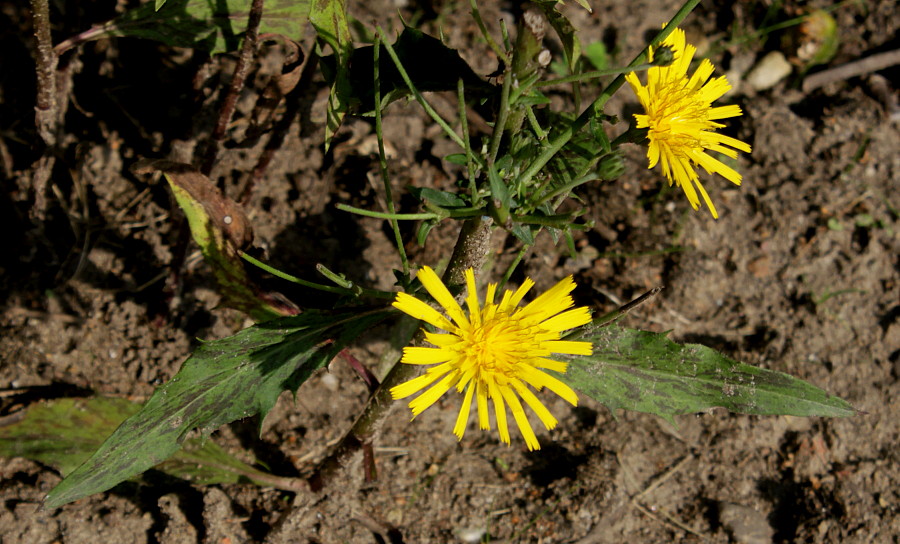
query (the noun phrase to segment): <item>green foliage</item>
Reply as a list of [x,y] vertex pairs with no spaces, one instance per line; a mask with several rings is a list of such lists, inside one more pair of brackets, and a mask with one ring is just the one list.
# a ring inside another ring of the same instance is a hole
[[139,412],[125,420],[88,460],[71,473],[47,495],[45,506],[53,508],[91,494],[103,491],[164,461],[181,449],[187,439],[207,436],[219,426],[239,419],[259,415],[261,422],[283,391],[295,391],[315,370],[323,367],[351,340],[384,316],[384,312],[329,314],[307,312],[301,315],[270,321],[244,330],[233,336],[201,345],[184,364],[178,374],[156,391]]
[[[87,41],[110,37],[133,37],[155,40],[174,46],[206,49],[213,53],[238,50],[246,26],[252,0],[227,0],[214,2],[207,0],[157,0],[153,3],[146,3],[126,12],[117,18],[84,34],[81,41]],[[260,33],[280,34],[292,39],[300,39],[303,35],[310,14],[310,0],[266,0],[260,25]]]
[[568,19],[555,9],[557,2],[541,0],[535,4],[543,10],[543,12],[562,43],[568,67],[571,72],[574,72],[581,54],[581,43],[574,28]]
[[594,350],[592,356],[572,358],[567,373],[560,377],[564,382],[613,410],[620,408],[655,414],[671,421],[673,415],[699,412],[718,406],[744,414],[843,417],[856,415],[856,410],[846,402],[810,384],[786,374],[742,364],[702,345],[680,345],[670,340],[663,334],[627,329],[613,325],[584,336],[579,339],[593,341]]
[[591,43],[584,48],[584,56],[596,70],[603,70],[609,67],[610,63],[610,56],[605,45],[602,41],[597,41]]
[[[140,404],[121,398],[94,397],[90,398],[64,398],[33,405],[26,409],[21,417],[0,429],[0,457],[25,457],[57,468],[63,475],[67,475],[83,463],[122,422],[140,410]],[[263,486],[275,485],[291,490],[288,479],[275,478],[236,459],[212,441],[193,438],[184,441],[183,449],[154,468],[170,475],[204,485],[242,482],[247,481]]]
[[344,4],[344,0],[314,0],[310,14],[310,21],[317,31],[319,38],[329,45],[333,51],[335,62],[335,69],[330,91],[326,115],[325,140],[325,147],[327,151],[335,133],[341,124],[350,107],[348,100],[350,89],[348,74],[353,46]]

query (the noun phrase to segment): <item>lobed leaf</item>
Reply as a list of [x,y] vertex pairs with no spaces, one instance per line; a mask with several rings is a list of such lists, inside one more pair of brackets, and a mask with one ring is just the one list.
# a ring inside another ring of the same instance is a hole
[[324,366],[350,341],[385,315],[384,311],[361,313],[357,311],[331,315],[310,311],[301,315],[272,320],[246,329],[233,336],[203,344],[187,359],[179,372],[167,383],[160,387],[137,413],[124,421],[91,457],[60,482],[45,498],[45,507],[54,508],[94,493],[101,492],[168,459],[190,439],[207,436],[220,425],[259,414],[261,422],[283,391],[295,391],[315,370]]
[[671,421],[674,415],[703,411],[713,407],[723,407],[731,411],[748,414],[841,417],[853,416],[858,412],[845,401],[799,379],[783,373],[739,363],[705,346],[697,345],[680,345],[670,340],[663,334],[627,329],[614,325],[587,334],[579,339],[593,341],[594,350],[591,356],[571,358],[567,373],[561,377],[564,382],[613,410],[620,408],[655,414]]

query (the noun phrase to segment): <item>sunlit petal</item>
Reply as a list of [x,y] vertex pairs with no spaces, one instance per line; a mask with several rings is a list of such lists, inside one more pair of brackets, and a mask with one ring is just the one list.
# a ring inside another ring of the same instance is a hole
[[738,151],[749,153],[752,148],[745,142],[714,132],[725,125],[714,121],[743,115],[738,105],[713,107],[712,103],[726,94],[732,88],[724,76],[710,79],[714,71],[714,65],[707,59],[701,61],[692,75],[688,76],[689,65],[697,49],[686,42],[684,32],[677,28],[661,43],[671,48],[674,56],[672,64],[667,67],[652,67],[647,70],[647,84],[643,86],[637,73],[626,74],[625,79],[634,91],[645,113],[635,114],[636,128],[646,128],[649,142],[647,154],[649,169],[661,163],[663,174],[670,184],[681,186],[692,207],[698,210],[701,198],[715,219],[718,215],[711,199],[697,176],[695,165],[699,165],[710,174],[718,174],[739,185],[742,177],[736,171],[703,152],[708,149],[736,159]]
[[454,389],[464,397],[452,431],[460,440],[465,431],[474,400],[477,407],[479,429],[488,430],[491,426],[489,410],[493,409],[500,441],[511,443],[507,410],[508,406],[529,450],[539,449],[540,445],[524,407],[529,406],[549,430],[558,422],[532,390],[548,389],[575,405],[578,397],[567,385],[541,369],[564,373],[567,367],[565,362],[552,359],[553,354],[588,355],[593,350],[590,342],[561,340],[561,333],[590,323],[590,311],[583,307],[575,308],[570,293],[576,288],[572,277],[565,278],[524,306],[519,306],[535,283],[527,277],[516,291],[505,290],[496,304],[497,284],[489,284],[483,306],[479,304],[473,269],[465,270],[467,293],[465,306],[467,313],[452,298],[449,291],[430,268],[423,267],[418,276],[426,289],[452,318],[455,324],[424,302],[402,293],[395,298],[394,307],[447,332],[424,331],[424,339],[434,346],[410,346],[405,348],[401,363],[430,366],[425,374],[392,388],[391,393],[394,398],[402,398],[419,393],[409,404],[414,417],[436,403],[440,397]]

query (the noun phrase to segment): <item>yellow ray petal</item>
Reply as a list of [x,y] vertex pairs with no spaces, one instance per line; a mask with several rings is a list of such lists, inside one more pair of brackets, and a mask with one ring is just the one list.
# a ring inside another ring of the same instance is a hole
[[442,348],[455,346],[462,341],[458,335],[452,334],[433,333],[431,332],[425,331],[425,338],[429,343]]
[[550,390],[574,406],[577,406],[577,395],[569,386],[557,379],[537,369],[523,365],[519,378],[527,383],[537,390],[547,387]]
[[429,266],[425,266],[418,272],[417,277],[429,293],[447,313],[460,327],[464,327],[468,325],[468,320],[458,303],[435,272]]
[[433,404],[445,393],[453,386],[457,377],[455,373],[451,373],[446,375],[443,379],[408,404],[411,409],[414,417],[418,415]]
[[568,365],[566,362],[558,361],[546,358],[537,358],[530,361],[532,367],[546,369],[561,373],[565,373]]
[[514,390],[508,387],[500,388],[500,390],[503,396],[512,411],[513,416],[530,452],[541,448],[540,445],[527,417],[521,403],[516,395]]
[[457,418],[454,428],[454,433],[460,441],[462,439],[466,428],[468,419],[470,412],[474,390],[475,390],[474,383],[467,388],[460,411]]
[[476,283],[473,268],[467,268],[465,272],[466,283],[468,292],[467,293],[466,302],[469,312],[469,317],[472,327],[479,327],[481,324],[481,311],[478,300]]
[[488,393],[485,386],[482,382],[477,382],[472,386],[477,386],[476,394],[479,422],[479,428],[482,430],[490,430],[490,425],[489,412],[487,398],[488,400]]
[[398,385],[391,388],[391,394],[393,399],[400,399],[412,395],[430,384],[451,370],[451,366],[445,363],[432,368],[424,374],[413,379]]
[[428,304],[412,296],[405,293],[398,293],[395,300],[392,304],[394,307],[416,319],[426,322],[438,328],[451,332],[459,330],[453,324]]
[[428,365],[447,362],[451,360],[455,354],[451,351],[441,348],[419,347],[404,347],[401,362],[408,364],[421,365]]
[[498,431],[501,441],[509,445],[511,441],[508,428],[507,417],[502,394],[499,388],[495,382],[488,383],[489,391],[489,396],[493,401]]
[[540,327],[546,330],[560,332],[576,328],[591,322],[591,315],[590,310],[586,307],[580,307],[559,314],[540,323]]
[[552,430],[557,425],[558,421],[540,400],[525,384],[518,380],[514,380],[511,384],[522,399],[528,404],[548,430]]

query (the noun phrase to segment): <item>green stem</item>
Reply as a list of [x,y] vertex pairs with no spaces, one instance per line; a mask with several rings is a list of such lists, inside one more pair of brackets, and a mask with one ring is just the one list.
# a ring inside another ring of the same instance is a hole
[[492,37],[489,33],[478,9],[476,0],[470,0],[471,13],[482,34],[490,48],[492,49],[499,59],[505,60],[507,59],[507,55],[499,45]]
[[514,260],[509,265],[497,287],[497,291],[500,292],[505,288],[512,274],[523,259],[532,246],[530,245],[524,245],[519,251]]
[[406,214],[400,213],[389,213],[367,210],[340,203],[336,207],[336,208],[347,212],[369,217],[381,219],[406,220],[421,220],[438,219],[442,216],[434,213],[410,213]]
[[547,133],[540,125],[531,107],[526,107],[525,109],[527,118],[531,126],[532,131],[534,132],[541,146],[546,145],[546,139]]
[[[625,82],[625,75],[620,73],[600,94],[591,105],[584,110],[575,121],[550,142],[548,146],[519,176],[517,182],[520,186],[529,182],[571,139],[576,133],[584,127],[597,112],[602,110],[606,103],[612,96]],[[662,31],[658,33],[648,45],[655,46],[662,42],[686,17],[698,5],[701,0],[687,0]],[[628,68],[633,69],[644,63],[647,58],[646,48],[629,63]]]
[[481,203],[481,199],[478,192],[475,176],[475,167],[473,153],[468,128],[466,105],[464,91],[464,83],[462,77],[458,81],[458,103],[461,128],[465,145],[466,162],[470,197],[470,201],[474,207],[480,207]]
[[[462,148],[466,147],[463,141],[456,133],[443,119],[424,98],[413,83],[392,46],[388,41],[383,41],[383,45],[394,63],[399,73],[416,100],[423,108],[426,112],[445,132],[453,141]],[[380,25],[377,28],[378,36],[383,36],[384,32]]]
[[[374,46],[374,62],[373,66],[374,76],[375,128],[378,147],[380,169],[385,191],[386,206],[388,211],[392,215],[396,213],[393,200],[392,189],[387,164],[384,146],[382,119],[381,96],[379,67],[381,36],[376,34]],[[409,263],[396,217],[389,220],[395,239],[396,246],[401,260],[404,275],[409,276]]]
[[538,208],[546,202],[559,195],[568,194],[573,189],[578,186],[593,180],[597,177],[591,174],[590,176],[583,176],[575,179],[568,183],[558,187],[542,196],[529,207],[532,209]]
[[316,268],[318,272],[348,292],[356,296],[367,296],[375,298],[391,299],[397,294],[395,293],[368,289],[358,285],[347,279],[343,275],[333,272],[321,263],[317,263]]
[[509,113],[509,107],[510,89],[513,78],[510,70],[505,70],[499,109],[491,138],[488,157],[489,164],[493,164],[497,156]]
[[246,253],[240,251],[240,256],[245,260],[263,270],[275,276],[290,282],[314,289],[322,291],[344,295],[351,294],[345,289],[311,282],[288,274],[258,260]]
[[640,71],[648,69],[654,66],[653,64],[642,64],[635,66],[631,66],[623,68],[589,71],[550,80],[541,81],[536,83],[535,87],[543,87],[578,82],[582,82],[606,76],[624,74],[635,71]]
[[517,223],[533,225],[563,229],[567,228],[579,230],[588,230],[592,225],[571,223],[575,218],[570,214],[560,214],[562,215],[544,216],[530,216],[526,215],[518,216],[514,216],[513,221]]

